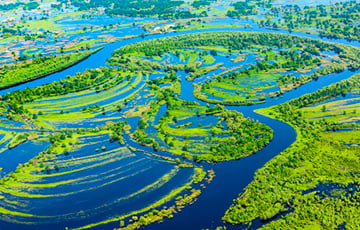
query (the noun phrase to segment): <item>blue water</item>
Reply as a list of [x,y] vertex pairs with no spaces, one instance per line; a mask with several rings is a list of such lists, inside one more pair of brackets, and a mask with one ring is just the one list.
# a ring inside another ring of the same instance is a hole
[[21,144],[11,149],[9,149],[1,153],[0,154],[0,168],[3,168],[0,172],[0,178],[5,176],[11,172],[14,172],[16,168],[19,164],[22,164],[27,162],[34,157],[40,152],[46,150],[50,144],[49,142],[29,141],[26,142]]
[[[15,221],[35,221],[38,225],[21,225],[1,222],[1,229],[63,229],[67,226],[78,226],[95,221],[99,221],[125,214],[134,210],[143,208],[169,193],[172,189],[189,181],[193,172],[193,168],[182,169],[166,183],[161,186],[156,186],[149,190],[133,195],[133,193],[152,183],[174,168],[175,164],[148,157],[143,153],[120,152],[106,160],[95,156],[102,153],[102,150],[96,151],[96,149],[105,146],[107,151],[115,150],[121,146],[117,142],[110,143],[105,135],[91,137],[79,138],[84,146],[75,151],[70,151],[68,155],[61,155],[56,160],[59,167],[58,171],[53,170],[42,172],[51,176],[43,178],[40,182],[36,181],[34,184],[44,184],[75,179],[79,180],[54,187],[35,188],[23,189],[28,193],[33,194],[54,195],[45,199],[26,199],[25,202],[15,196],[7,195],[8,200],[17,199],[20,203],[14,207],[26,212],[30,210],[37,215],[49,216],[41,219],[17,217]],[[71,165],[79,159],[86,159],[91,161]],[[33,149],[35,154],[38,149],[32,146],[24,146],[24,150]],[[0,158],[10,166],[6,170],[11,166],[11,159]],[[20,157],[27,161],[28,158],[13,153],[13,158]],[[0,206],[10,207],[5,201],[0,200]],[[70,170],[86,168],[76,172]],[[54,177],[53,173],[61,173]],[[97,167],[84,168],[93,165]],[[71,172],[71,173],[60,174],[64,172]],[[98,163],[106,163],[99,166]],[[129,199],[125,198],[132,195]]]

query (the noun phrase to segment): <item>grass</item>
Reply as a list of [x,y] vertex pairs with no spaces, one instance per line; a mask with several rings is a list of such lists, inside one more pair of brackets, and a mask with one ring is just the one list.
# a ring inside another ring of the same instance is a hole
[[41,20],[29,21],[23,24],[22,25],[30,31],[38,31],[41,29],[52,31],[56,30],[60,31],[61,30],[61,26],[55,23],[53,19],[45,19]]
[[[71,122],[74,123],[83,121],[86,119],[91,119],[101,121],[101,119],[94,119],[94,117],[100,115],[100,114],[114,111],[115,106],[121,104],[126,100],[128,100],[135,96],[145,85],[143,77],[139,74],[131,81],[125,81],[120,83],[116,86],[102,92],[94,94],[92,89],[57,97],[45,98],[26,105],[24,107],[34,114],[38,114],[40,110],[43,114],[38,116],[34,123],[39,127],[42,127],[46,129],[54,129],[58,124]],[[112,98],[116,99],[112,102],[106,103],[100,107],[104,109],[104,110],[95,111],[90,113],[81,112],[80,109],[90,105],[99,104]],[[111,118],[103,119],[103,121],[112,119]],[[128,93],[132,92],[128,95],[124,96],[123,95]]]
[[224,63],[216,63],[218,64],[213,64],[215,65],[205,67],[197,68],[196,71],[189,76],[187,76],[187,80],[191,81],[198,77],[205,75],[212,71],[216,70],[220,67],[224,65]]
[[8,144],[8,148],[10,149],[15,147],[22,143],[27,141],[30,135],[30,133],[17,133],[11,140]]
[[205,65],[209,65],[214,63],[216,60],[212,55],[207,55],[203,57],[203,62]]
[[[359,98],[355,98],[349,99],[339,97],[334,101],[322,103],[311,107],[304,108],[300,110],[307,119],[320,120],[325,120],[329,122],[346,123],[360,121],[359,115],[360,109],[360,105]],[[349,94],[352,95],[351,91]],[[357,94],[353,94],[354,96]]]

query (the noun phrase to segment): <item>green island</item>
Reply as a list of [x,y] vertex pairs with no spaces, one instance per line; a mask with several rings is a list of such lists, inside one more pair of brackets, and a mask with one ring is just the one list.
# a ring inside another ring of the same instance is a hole
[[[262,148],[270,142],[272,138],[272,130],[267,126],[244,117],[241,113],[235,111],[227,110],[222,106],[207,107],[201,106],[194,102],[181,100],[168,88],[163,89],[158,87],[159,82],[166,83],[163,79],[149,81],[150,87],[154,93],[158,95],[156,100],[149,106],[143,109],[141,113],[141,119],[136,130],[132,135],[140,144],[152,146],[154,150],[165,149],[174,154],[196,161],[206,160],[215,162],[240,158],[256,152]],[[146,129],[154,118],[158,115],[160,106],[166,106],[167,110],[160,118],[158,124],[153,124],[157,131],[154,135],[150,135],[146,133]],[[160,146],[159,142],[163,142],[166,146]],[[164,78],[172,79],[173,78],[165,76]],[[127,116],[133,116],[130,112]]]
[[[328,74],[341,72],[345,69],[357,70],[359,67],[358,48],[351,48],[347,46],[310,39],[280,34],[264,33],[218,32],[216,33],[206,33],[183,35],[177,37],[152,40],[124,47],[114,52],[113,57],[109,60],[109,64],[121,66],[130,70],[137,70],[141,69],[152,70],[160,69],[177,71],[181,70],[190,73],[186,80],[193,80],[206,74],[208,81],[194,84],[194,96],[203,101],[215,104],[232,105],[246,105],[262,103],[269,97],[275,97],[306,83]],[[222,68],[226,68],[222,62],[215,63],[218,56],[230,57],[235,66],[225,71],[219,72]],[[251,54],[257,63],[246,68],[243,61]],[[330,57],[321,53],[325,51],[334,52],[334,56]],[[298,71],[301,75],[296,77],[293,71]],[[210,74],[217,70],[217,74]]]
[[[226,222],[235,224],[250,224],[259,217],[264,223],[261,229],[301,228],[306,229],[335,229],[341,226],[351,229],[357,228],[360,220],[354,216],[359,215],[358,203],[359,195],[359,180],[357,175],[359,171],[359,124],[356,122],[358,118],[360,79],[360,75],[354,75],[353,77],[277,106],[259,110],[258,112],[265,115],[289,123],[297,132],[297,140],[286,150],[269,162],[262,168],[258,170],[253,181],[247,186],[245,190],[228,210],[223,218]],[[346,99],[343,95],[348,95],[350,99]],[[349,100],[354,102],[349,104]]]
[[98,48],[97,50],[76,52],[74,53],[65,54],[49,56],[43,56],[19,62],[12,65],[4,65],[0,67],[0,89],[8,88],[13,86],[44,77],[53,73],[61,71],[71,66],[76,64],[85,59],[99,50]]

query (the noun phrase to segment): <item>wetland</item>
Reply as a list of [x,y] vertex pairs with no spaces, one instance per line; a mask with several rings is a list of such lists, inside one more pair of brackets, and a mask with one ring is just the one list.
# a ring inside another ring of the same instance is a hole
[[[162,1],[150,1],[157,7],[156,11],[138,1],[116,1],[110,9],[108,1],[99,1],[94,5],[74,1],[71,5],[66,1],[53,2],[49,0],[38,5],[10,4],[2,13],[10,19],[2,20],[0,83],[0,229],[241,229],[252,228],[273,229],[297,227],[315,229],[357,228],[360,224],[358,218],[359,129],[360,49],[355,30],[343,28],[343,17],[358,6],[356,2],[331,4],[290,7],[275,0],[264,6],[256,0],[246,4],[224,1],[195,1],[191,3],[176,1],[166,4]],[[340,25],[335,27],[349,32],[334,35],[334,30],[320,24],[334,13]],[[310,32],[306,30],[313,22],[298,20],[315,15],[318,29]],[[351,21],[359,21],[355,10],[351,14]],[[132,9],[124,12],[122,3]],[[262,21],[262,16],[266,16],[270,22]],[[18,22],[16,30],[12,23]]]

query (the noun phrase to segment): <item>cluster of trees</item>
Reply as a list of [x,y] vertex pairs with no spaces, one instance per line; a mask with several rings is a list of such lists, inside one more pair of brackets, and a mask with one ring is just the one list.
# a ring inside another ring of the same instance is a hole
[[[265,57],[263,61],[259,61],[254,65],[239,72],[223,76],[213,81],[207,82],[196,87],[194,93],[197,98],[204,101],[229,105],[262,103],[266,98],[262,95],[258,95],[258,98],[248,98],[248,94],[241,97],[238,92],[232,99],[228,99],[221,101],[207,98],[204,92],[209,94],[209,88],[213,82],[216,87],[216,81],[221,81],[225,79],[228,82],[236,84],[236,80],[241,77],[256,74],[265,73],[279,69],[286,69],[295,70],[314,67],[321,64],[320,56],[323,51],[330,51],[338,54],[340,58],[337,62],[333,62],[316,71],[311,74],[305,74],[300,77],[296,77],[289,75],[280,76],[278,81],[281,91],[276,92],[272,92],[271,96],[281,95],[282,90],[290,90],[317,78],[332,73],[338,73],[347,68],[354,70],[358,69],[360,61],[359,57],[360,51],[358,48],[350,48],[346,46],[338,44],[323,42],[319,40],[281,34],[265,33],[220,32],[215,33],[210,33],[192,34],[146,41],[133,45],[129,45],[121,48],[114,52],[109,64],[118,64],[130,69],[143,68],[150,70],[162,69],[166,71],[173,70],[183,70],[188,73],[192,73],[186,78],[189,80],[213,70],[219,66],[200,67],[201,63],[197,62],[184,64],[169,64],[152,61],[143,58],[143,56],[156,59],[160,58],[166,53],[173,53],[180,57],[180,49],[194,49],[204,47],[220,46],[229,52],[250,49],[256,45],[260,44],[266,47],[273,47],[266,49],[260,49],[258,53]],[[213,50],[209,53],[214,56],[218,53]],[[272,49],[278,49],[278,55]],[[201,51],[199,56],[203,55]],[[208,52],[204,52],[208,56]]]
[[258,151],[268,144],[272,140],[273,136],[273,130],[267,126],[263,124],[257,122],[252,119],[244,118],[242,114],[238,112],[234,111],[230,111],[226,110],[221,115],[221,119],[225,121],[229,132],[232,138],[228,138],[226,142],[221,143],[216,146],[212,146],[210,149],[213,155],[218,158],[233,159],[238,159],[245,156],[252,154]]
[[27,2],[29,3],[24,3],[23,9],[26,10],[32,10],[37,8],[41,5],[37,2]]
[[293,109],[300,108],[320,102],[336,96],[341,94],[344,95],[349,91],[354,88],[358,87],[360,84],[360,77],[359,75],[355,75],[355,76],[347,80],[339,82],[327,87],[325,87],[313,93],[304,95],[298,99],[292,100],[286,103],[280,105],[276,107],[277,111],[285,115],[289,112],[289,108]]
[[257,6],[267,8],[271,8],[273,5],[274,0],[253,0],[251,1],[257,5]]
[[214,2],[214,0],[196,0],[194,1],[193,1],[191,5],[195,8],[198,9],[198,8],[206,6],[210,6],[211,2]]
[[72,136],[72,132],[63,132],[61,133],[50,134],[49,137],[49,141],[52,143],[60,142],[65,140],[67,138],[71,138]]
[[99,111],[101,108],[100,106],[96,104],[97,105],[94,105],[87,107],[81,109],[80,111],[86,113],[91,113]]
[[51,4],[51,8],[59,10],[61,10],[62,6],[62,4]]
[[[125,224],[125,221],[121,220],[120,223],[120,228],[115,230],[127,230],[138,229],[144,226],[150,225],[150,224],[163,221],[163,219],[168,218],[173,218],[174,214],[180,212],[186,205],[190,205],[194,203],[197,199],[197,198],[201,193],[201,189],[195,189],[190,186],[188,189],[190,193],[186,193],[183,195],[177,196],[175,204],[169,207],[165,206],[160,210],[154,209],[146,213],[139,217],[137,216],[132,216],[128,225]],[[198,182],[193,179],[192,183],[197,184]],[[198,177],[195,173],[194,178]],[[199,170],[195,170],[202,172],[202,169]]]
[[235,17],[235,18],[239,17],[244,16],[256,15],[258,11],[256,5],[250,4],[247,2],[236,2],[232,4],[234,8],[234,10],[229,10],[226,15],[230,17]]
[[132,135],[137,142],[142,145],[145,145],[153,147],[154,150],[157,151],[159,147],[159,143],[152,138],[149,138],[149,136],[145,131],[145,130],[149,125],[146,121],[145,119],[140,119],[138,122],[138,126],[136,130]]
[[[41,39],[46,37],[47,31],[43,31],[42,33],[29,33],[21,30],[21,26],[15,26],[13,25],[8,28],[4,27],[0,28],[3,34],[2,35],[3,38],[9,38],[9,37],[17,35],[18,36],[23,36],[24,40],[26,41],[30,40]],[[27,57],[25,56],[24,56],[22,57]],[[14,54],[13,56],[15,56]]]
[[[292,49],[287,50],[281,50],[278,55],[270,60],[274,62],[269,64],[269,56],[266,55],[264,60],[256,63],[256,65],[253,65],[249,68],[241,72],[249,75],[252,71],[257,73],[263,71],[267,71],[277,69],[287,69],[296,70],[314,66],[321,64],[321,60],[318,58],[314,58],[310,55],[305,53],[300,53]],[[234,79],[236,78],[237,73],[232,73],[228,75],[227,74],[227,78]],[[280,57],[281,60],[277,60],[277,57]]]
[[39,3],[37,2],[30,2],[26,3],[16,2],[17,3],[1,4],[0,5],[0,11],[8,11],[21,7],[25,10],[31,10],[35,9],[39,7]]
[[67,77],[66,79],[56,82],[49,83],[35,88],[25,88],[27,89],[12,92],[5,95],[0,98],[4,101],[21,104],[33,101],[44,97],[57,96],[67,94],[72,92],[76,92],[94,87],[98,85],[104,84],[105,82],[109,81],[114,77],[117,70],[109,68],[101,68],[95,69],[88,70],[83,73],[78,73],[72,77]]
[[[156,124],[159,136],[170,147],[170,151],[176,154],[180,154],[184,157],[199,161],[203,160],[208,161],[222,161],[240,158],[253,153],[262,148],[272,140],[273,132],[268,126],[259,123],[251,119],[244,118],[240,112],[226,110],[222,105],[216,105],[212,107],[203,107],[194,102],[180,100],[174,93],[167,89],[157,89],[158,101],[150,107],[146,114],[147,119],[139,120],[138,129],[144,131],[137,134],[137,139],[144,141],[148,141],[144,144],[150,145],[154,143],[154,139],[148,138],[145,129],[149,125],[146,121],[155,116],[161,103],[166,103],[168,111],[160,118],[159,124]],[[210,127],[202,128],[200,123],[198,128],[193,128],[191,133],[187,130],[191,124],[177,125],[175,129],[184,131],[184,140],[180,141],[179,136],[183,131],[180,131],[175,137],[171,133],[175,130],[169,127],[170,124],[176,124],[181,117],[182,113],[188,114],[193,114],[199,117],[202,115],[215,115],[219,117],[219,121],[216,125],[209,129]],[[188,138],[198,132],[202,134],[205,133],[209,134],[204,136],[203,144],[195,143]],[[222,126],[222,121],[226,122],[226,128]],[[230,137],[219,137],[224,134]],[[205,148],[203,154],[201,148]]]
[[[146,60],[138,60],[134,61],[134,54],[144,55],[149,58],[154,57],[160,57],[165,53],[180,49],[186,49],[207,46],[222,46],[230,50],[239,50],[251,47],[255,44],[260,44],[279,47],[290,48],[296,45],[300,47],[304,46],[308,41],[300,38],[282,35],[254,33],[225,32],[221,33],[207,33],[192,35],[185,35],[169,38],[143,42],[136,45],[131,45],[121,48],[113,53],[112,57],[109,61],[110,64],[115,64],[123,66],[129,69],[134,69],[145,68],[146,70],[163,69],[167,71],[171,69],[175,70],[180,69],[190,72],[195,73],[198,68],[195,63],[192,63],[184,65],[163,65],[157,62],[153,62]],[[307,45],[314,50],[319,49],[333,49],[327,44],[323,44],[316,41]],[[211,50],[210,55],[216,56],[217,54],[216,50]],[[179,55],[179,51],[174,53]],[[204,55],[200,52],[200,56]],[[205,55],[208,55],[207,51]]]
[[108,125],[108,130],[112,131],[111,135],[110,136],[110,142],[114,142],[116,141],[120,143],[121,144],[125,144],[124,138],[123,137],[123,133],[127,125],[127,122],[125,121],[121,121],[119,122],[113,123],[110,125]]
[[[189,12],[188,10],[178,8],[185,2],[181,0],[168,1],[166,0],[150,0],[146,1],[136,0],[103,0],[91,1],[75,0],[71,3],[81,9],[79,10],[87,10],[100,7],[104,7],[106,8],[105,12],[109,15],[119,15],[133,17],[138,16],[142,17],[157,16],[163,18],[189,18],[199,16]],[[203,4],[208,1],[199,1],[199,3],[194,4],[199,6]],[[59,2],[67,3],[67,0],[62,0]]]
[[281,65],[282,68],[297,69],[303,68],[309,66],[317,65],[321,63],[320,59],[318,58],[312,58],[311,55],[304,53],[300,54],[294,50],[293,51],[292,49],[287,51],[281,50],[279,54],[285,58],[286,60],[286,62]]

